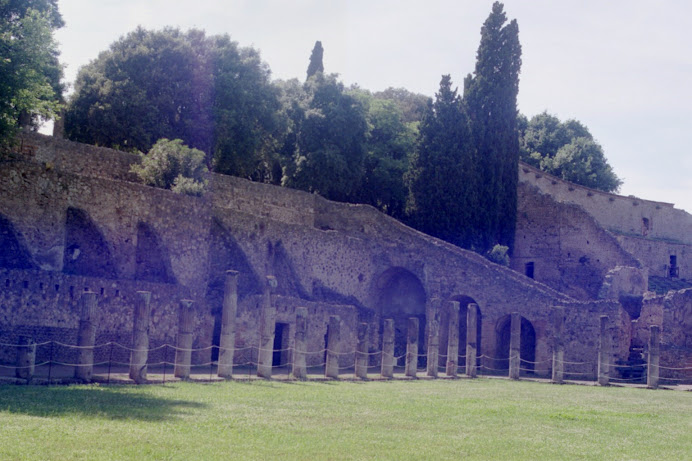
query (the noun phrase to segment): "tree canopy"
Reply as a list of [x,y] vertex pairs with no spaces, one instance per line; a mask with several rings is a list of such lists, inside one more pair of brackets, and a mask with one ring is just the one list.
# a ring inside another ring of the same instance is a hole
[[481,28],[481,41],[478,49],[475,70],[464,82],[464,104],[469,118],[476,159],[477,201],[478,224],[480,232],[479,248],[486,252],[496,244],[508,246],[511,250],[513,244],[516,214],[519,150],[517,124],[517,100],[521,62],[521,47],[518,35],[518,25],[515,19],[508,23],[501,3],[494,2],[491,13]]
[[622,183],[606,160],[602,147],[595,140],[587,128],[582,124],[575,120],[560,121],[556,116],[544,112],[533,117],[529,120],[523,118],[519,137],[521,149],[521,159],[527,163],[535,167],[566,180],[585,186],[608,192],[617,191]]
[[307,79],[313,76],[319,72],[324,72],[323,59],[323,54],[324,52],[321,41],[316,41],[313,49],[311,53],[309,65],[307,71]]
[[9,144],[19,124],[37,128],[41,119],[54,118],[57,114],[63,90],[60,80],[63,70],[59,62],[57,45],[53,37],[53,32],[64,25],[55,0],[7,0],[0,3],[0,144]]
[[80,70],[73,95],[66,110],[65,130],[68,138],[82,142],[130,150],[148,151],[157,140],[163,138],[179,138],[192,147],[202,150],[212,157],[215,171],[247,177],[260,176],[267,163],[263,157],[266,146],[270,144],[278,103],[277,93],[271,84],[268,66],[262,62],[258,52],[251,48],[241,48],[226,35],[207,37],[203,31],[193,30],[184,33],[177,29],[169,28],[159,31],[149,31],[140,27],[114,43],[96,59]]

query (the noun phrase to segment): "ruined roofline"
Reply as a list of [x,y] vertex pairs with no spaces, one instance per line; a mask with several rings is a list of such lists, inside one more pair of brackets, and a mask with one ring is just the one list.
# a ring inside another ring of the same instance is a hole
[[[534,174],[536,179],[540,179],[543,176],[551,180],[552,185],[561,184],[566,185],[570,191],[582,190],[591,195],[599,195],[616,199],[637,201],[659,206],[674,208],[675,203],[655,201],[632,196],[625,196],[596,189],[574,183],[563,179],[541,170],[524,162],[520,161],[519,164],[520,176],[519,180],[522,181],[522,170],[524,174]],[[524,182],[534,182],[525,180]]]

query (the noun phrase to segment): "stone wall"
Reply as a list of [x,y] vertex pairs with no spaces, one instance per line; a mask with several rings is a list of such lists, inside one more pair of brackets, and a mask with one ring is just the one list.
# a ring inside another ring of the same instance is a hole
[[518,272],[526,274],[529,264],[534,278],[560,291],[582,300],[597,299],[605,277],[609,270],[619,266],[641,267],[640,263],[629,253],[623,250],[618,241],[613,235],[606,231],[587,213],[577,205],[560,203],[530,184],[523,182],[518,185],[518,205],[516,235],[514,252],[511,258],[511,267]]
[[[99,281],[107,294],[109,284],[127,286],[127,294],[147,287],[166,293],[165,321],[161,309],[154,311],[157,338],[169,338],[177,315],[177,300],[182,293],[194,300],[198,315],[197,345],[205,347],[216,342],[214,326],[219,324],[224,271],[230,269],[239,270],[241,332],[237,346],[246,344],[257,329],[257,298],[264,275],[275,275],[278,281],[277,298],[284,300],[278,311],[290,330],[295,305],[306,305],[311,311],[312,336],[309,347],[320,347],[329,313],[336,312],[342,317],[347,347],[351,348],[358,321],[371,323],[371,348],[379,348],[381,323],[385,317],[395,317],[400,343],[405,320],[412,315],[421,318],[421,336],[424,340],[430,299],[462,299],[479,304],[482,321],[482,354],[497,358],[504,346],[502,337],[509,313],[520,312],[534,333],[536,371],[545,375],[549,370],[551,328],[548,315],[554,305],[569,305],[574,335],[568,357],[591,360],[596,337],[579,331],[592,332],[599,313],[608,313],[613,319],[628,315],[615,303],[575,303],[573,298],[510,269],[409,228],[369,206],[334,203],[306,193],[213,174],[211,191],[201,197],[188,197],[134,183],[127,172],[134,156],[33,135],[28,138],[40,148],[0,165],[0,211],[37,268],[31,281],[47,277],[82,277]],[[38,290],[30,296],[35,299],[34,316],[25,318],[8,317],[2,328],[6,334],[19,325],[75,329],[74,307],[69,317]],[[589,221],[575,210],[559,212],[565,217],[581,219],[573,229],[558,229],[561,252],[582,246],[580,225]],[[130,329],[121,316],[130,300],[103,300],[115,323],[106,328],[128,336]],[[612,260],[625,257],[615,251],[607,259],[591,263],[599,274]],[[630,329],[618,330],[617,352],[623,355]],[[612,241],[595,225],[589,231],[601,246]],[[52,150],[65,152],[63,161],[50,164],[43,160]],[[22,295],[9,291],[7,305],[19,310]],[[100,157],[106,158],[111,172],[96,172]],[[75,163],[66,160],[72,146],[75,152]],[[558,267],[570,275],[571,265]],[[102,268],[110,261],[112,272]],[[576,271],[571,281],[583,277]],[[85,277],[96,272],[100,277]]]

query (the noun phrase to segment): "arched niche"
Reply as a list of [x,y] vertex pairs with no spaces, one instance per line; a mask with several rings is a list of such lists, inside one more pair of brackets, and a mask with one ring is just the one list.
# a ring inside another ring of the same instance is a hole
[[101,231],[85,210],[70,207],[66,211],[66,224],[63,263],[63,272],[69,274],[95,277],[112,278],[117,278],[117,274],[109,245]]
[[172,270],[168,249],[163,245],[159,236],[153,227],[143,222],[139,222],[137,229],[136,264],[135,279],[140,280],[158,283],[176,284],[176,280]]
[[[520,339],[520,355],[521,359],[520,368],[524,370],[528,370],[531,374],[534,370],[534,365],[536,354],[536,333],[533,325],[526,317],[521,316]],[[501,317],[496,326],[496,335],[495,368],[501,370],[507,370],[509,367],[509,358],[511,331],[511,314]]]
[[0,214],[0,267],[12,269],[35,269],[36,265],[33,261],[30,253],[21,234],[16,230],[12,222],[7,218]]
[[[382,331],[383,319],[392,318],[395,324],[395,356],[400,357],[406,353],[406,338],[409,317],[417,317],[419,321],[419,354],[424,354],[426,343],[424,339],[426,320],[426,294],[422,283],[418,277],[410,271],[401,267],[393,267],[383,272],[376,280],[374,286],[374,299],[376,299],[376,311],[380,318],[380,330]],[[403,360],[399,360],[398,364],[403,364]]]

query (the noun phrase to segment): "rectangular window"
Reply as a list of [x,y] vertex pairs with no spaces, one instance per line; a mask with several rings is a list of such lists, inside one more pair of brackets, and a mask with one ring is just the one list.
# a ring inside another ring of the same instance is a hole
[[532,262],[527,262],[525,265],[525,275],[528,277],[533,279],[534,277],[534,262],[530,261]]

